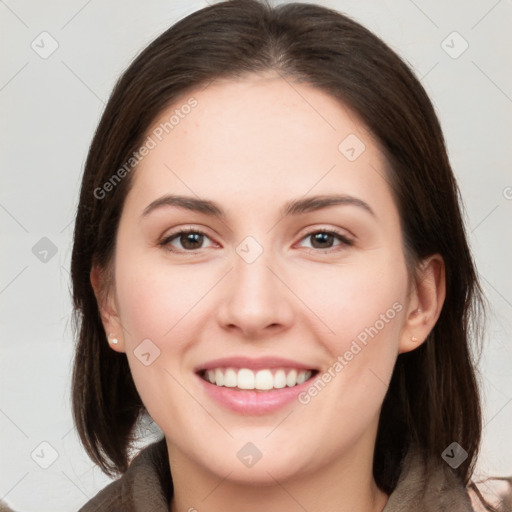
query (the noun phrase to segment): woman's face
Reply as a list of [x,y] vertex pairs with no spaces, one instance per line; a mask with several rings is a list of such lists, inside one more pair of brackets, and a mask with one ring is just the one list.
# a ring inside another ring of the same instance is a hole
[[[411,333],[404,330],[410,299],[399,217],[386,176],[384,159],[362,122],[330,96],[308,85],[287,82],[280,77],[253,75],[239,81],[217,81],[189,95],[164,112],[148,133],[148,153],[139,164],[120,219],[115,256],[115,310],[120,326],[111,319],[107,328],[121,340],[115,349],[126,353],[134,381],[148,412],[166,435],[171,460],[185,461],[211,474],[240,481],[269,482],[321,470],[344,460],[356,465],[371,463],[380,410],[398,353]],[[161,200],[170,195],[184,198],[177,202]]]

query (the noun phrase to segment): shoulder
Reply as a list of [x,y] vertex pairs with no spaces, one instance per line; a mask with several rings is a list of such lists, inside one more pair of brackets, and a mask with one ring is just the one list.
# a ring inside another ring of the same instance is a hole
[[492,477],[477,481],[471,481],[467,487],[471,502],[475,512],[486,512],[491,510],[484,505],[485,502],[495,508],[496,512],[507,512],[512,510],[512,476],[508,477]]
[[0,512],[14,512],[4,501],[0,500]]
[[80,509],[79,512],[96,512],[99,510],[105,511],[121,510],[121,505],[123,505],[123,495],[124,479],[126,478],[126,474],[122,476],[122,477],[108,485],[99,492]]
[[417,446],[412,445],[409,449],[406,457],[402,460],[400,478],[386,505],[383,512],[395,512],[407,510],[413,510],[419,512],[512,512],[512,477],[499,477],[476,481],[471,481],[465,486],[451,467]]
[[[80,512],[117,511],[122,510],[124,511],[128,509],[121,508],[121,504],[123,504],[122,495],[120,491],[120,479],[110,484],[102,490],[92,499],[85,504],[79,511]],[[15,512],[5,501],[0,500],[0,512]]]
[[172,494],[172,484],[167,453],[166,442],[164,438],[143,448],[132,461],[127,471],[117,480],[109,484],[81,508],[78,512],[117,512],[121,510],[125,512],[137,512],[147,510],[151,510],[155,512],[167,511]]

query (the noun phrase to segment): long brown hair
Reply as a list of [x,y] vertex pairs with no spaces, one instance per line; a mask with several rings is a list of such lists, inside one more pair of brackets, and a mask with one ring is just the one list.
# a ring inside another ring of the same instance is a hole
[[109,349],[90,278],[91,265],[96,264],[107,273],[106,287],[113,286],[112,272],[113,252],[121,212],[136,166],[103,198],[96,192],[136,152],[157,116],[184,94],[219,78],[238,78],[250,73],[274,70],[287,80],[308,83],[329,94],[357,113],[382,146],[387,161],[390,186],[399,210],[408,269],[413,273],[421,259],[438,252],[444,259],[446,271],[446,298],[438,321],[425,342],[414,351],[399,355],[381,413],[374,458],[374,478],[381,489],[390,494],[396,485],[403,456],[412,442],[420,446],[428,456],[438,457],[455,440],[468,452],[468,459],[454,471],[467,484],[476,463],[481,436],[481,409],[475,358],[481,351],[479,323],[483,319],[484,301],[467,241],[458,188],[448,158],[441,128],[428,95],[405,63],[381,40],[358,23],[336,11],[312,4],[285,4],[273,7],[264,0],[229,0],[201,9],[179,21],[150,44],[131,64],[115,86],[91,144],[85,168],[75,226],[71,269],[77,344],[73,375],[73,415],[80,438],[90,457],[109,475],[125,472],[129,463],[128,450],[135,438],[135,428],[145,409],[132,380],[126,356]]

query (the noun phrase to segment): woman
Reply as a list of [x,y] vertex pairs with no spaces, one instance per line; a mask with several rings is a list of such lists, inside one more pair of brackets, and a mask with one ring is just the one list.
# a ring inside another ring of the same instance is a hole
[[[161,35],[134,61],[117,84],[94,137],[85,168],[75,228],[72,275],[78,341],[73,378],[73,409],[78,432],[89,455],[109,475],[123,474],[80,510],[228,511],[233,510],[297,510],[320,511],[477,510],[479,491],[470,485],[481,437],[480,400],[469,343],[478,343],[482,297],[461,216],[456,185],[437,118],[424,89],[399,57],[368,30],[337,12],[314,5],[289,4],[275,7],[253,0],[224,1],[191,14]],[[129,462],[138,422],[150,415],[165,436]]]

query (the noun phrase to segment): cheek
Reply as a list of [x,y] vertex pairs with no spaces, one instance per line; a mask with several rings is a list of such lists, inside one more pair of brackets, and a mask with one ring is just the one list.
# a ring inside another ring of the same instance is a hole
[[[130,254],[127,250],[116,264],[116,289],[118,297],[119,315],[125,331],[126,353],[135,385],[143,402],[153,419],[161,426],[166,425],[167,417],[178,417],[190,404],[189,398],[177,382],[182,380],[183,368],[190,364],[189,357],[189,349],[200,336],[203,323],[196,320],[198,315],[202,315],[201,302],[218,279],[210,269],[195,267],[193,271],[185,271],[184,267],[167,265],[164,259],[158,261],[154,259],[138,257],[134,251]],[[165,410],[161,409],[161,404],[167,404]],[[190,414],[197,414],[197,410],[191,410]],[[144,358],[144,353],[150,353],[149,357]],[[151,363],[145,366],[144,359]]]
[[[354,440],[374,419],[382,404],[397,357],[399,336],[403,322],[405,306],[407,279],[405,273],[396,268],[396,272],[373,273],[367,266],[364,272],[347,272],[345,278],[330,282],[329,293],[323,296],[323,318],[335,334],[327,334],[319,338],[330,357],[317,377],[299,398],[299,402],[310,410],[310,417],[321,418],[325,410],[331,410],[331,417],[336,417],[332,431],[333,438],[337,436],[336,429],[341,425],[345,425],[347,438]],[[317,292],[317,300],[321,301],[321,294]],[[325,429],[330,432],[331,427],[326,425]]]
[[407,278],[405,270],[396,266],[391,271],[373,272],[368,266],[363,273],[355,274],[347,284],[347,291],[340,300],[339,308],[343,313],[338,314],[334,329],[339,334],[337,343],[330,346],[337,358],[342,355],[343,371],[347,380],[359,383],[352,389],[362,392],[377,388],[383,388],[382,383],[386,383],[390,377],[398,352],[399,337],[403,322],[407,289]]
[[[204,276],[191,277],[192,273],[183,272],[179,267],[173,268],[146,258],[138,258],[135,253],[125,253],[116,264],[116,289],[118,297],[120,319],[125,329],[126,354],[135,385],[144,405],[155,422],[165,431],[177,435],[184,426],[172,419],[197,415],[194,404],[179,383],[182,382],[181,366],[186,366],[188,348],[198,336],[194,329],[200,330],[200,322],[192,322],[194,313],[198,311],[198,302],[208,291],[206,284],[200,285]],[[144,357],[144,353],[149,353],[148,357]]]
[[[394,366],[398,352],[399,337],[404,320],[405,302],[407,298],[407,275],[405,265],[400,265],[400,258],[391,265],[391,259],[377,259],[359,267],[339,268],[331,273],[328,280],[322,278],[314,286],[314,280],[310,283],[312,306],[332,332],[319,337],[330,358],[316,381],[304,394],[302,403],[312,405],[316,413],[321,414],[321,407],[328,402],[335,411],[342,405],[343,414],[349,413],[349,417],[357,418],[361,425],[370,420],[382,403]],[[323,294],[319,283],[330,283]],[[317,400],[319,393],[323,397]]]
[[318,271],[303,283],[303,287],[299,293],[306,298],[305,302],[322,322],[323,326],[322,332],[327,333],[321,337],[332,357],[348,350],[353,340],[358,339],[363,343],[374,338],[383,339],[389,350],[395,350],[398,345],[398,337],[403,321],[401,311],[405,309],[405,303],[407,296],[407,277],[405,265],[398,261],[392,264],[390,258],[380,258],[376,256],[373,260],[368,259],[362,264],[331,267],[325,267],[325,271]]
[[212,286],[213,278],[211,272],[205,272],[197,268],[192,272],[183,271],[183,267],[166,265],[165,262],[156,262],[152,259],[134,258],[127,255],[120,259],[116,268],[116,279],[121,320],[129,333],[128,337],[131,344],[138,343],[146,337],[158,343],[171,336],[178,343],[181,337],[176,335],[182,326],[189,320],[188,315]]

